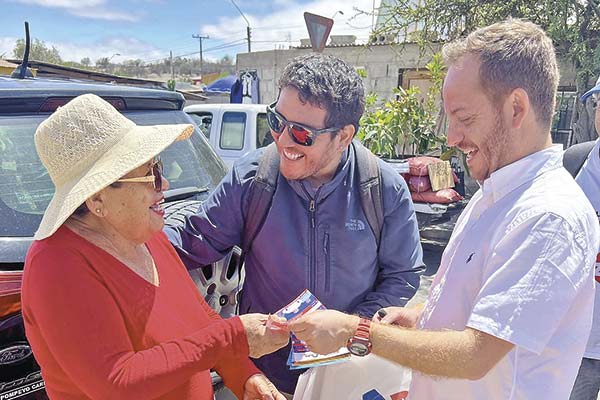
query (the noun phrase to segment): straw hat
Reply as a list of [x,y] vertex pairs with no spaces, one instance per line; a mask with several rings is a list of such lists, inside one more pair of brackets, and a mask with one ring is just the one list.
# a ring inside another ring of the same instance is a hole
[[35,134],[36,149],[55,186],[55,193],[45,212],[34,238],[40,240],[48,237],[54,233],[75,210],[91,196],[131,171],[147,162],[175,141],[187,139],[193,132],[192,125],[171,125],[139,126],[122,115],[110,104],[94,94],[84,94],[72,100],[64,106],[59,108],[47,119],[40,124]]

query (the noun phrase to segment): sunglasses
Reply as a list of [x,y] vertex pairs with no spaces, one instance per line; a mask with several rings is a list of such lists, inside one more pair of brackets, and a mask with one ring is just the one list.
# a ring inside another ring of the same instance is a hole
[[294,142],[303,146],[311,146],[318,135],[326,133],[336,132],[342,129],[337,127],[320,129],[316,129],[297,123],[288,121],[288,120],[275,110],[276,102],[267,106],[267,121],[270,128],[276,134],[282,134],[285,128],[288,127],[287,131]]
[[141,177],[131,178],[125,178],[119,179],[115,182],[122,182],[145,183],[152,182],[155,192],[162,192],[162,185],[163,177],[162,173],[163,167],[161,159],[159,157],[155,157],[152,164],[151,169],[151,175]]

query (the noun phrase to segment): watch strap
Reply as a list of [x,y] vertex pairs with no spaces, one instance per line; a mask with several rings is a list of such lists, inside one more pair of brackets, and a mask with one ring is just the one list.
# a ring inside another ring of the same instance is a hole
[[371,320],[365,318],[361,318],[359,322],[358,326],[354,335],[354,338],[358,338],[364,340],[369,341],[370,336],[370,332]]

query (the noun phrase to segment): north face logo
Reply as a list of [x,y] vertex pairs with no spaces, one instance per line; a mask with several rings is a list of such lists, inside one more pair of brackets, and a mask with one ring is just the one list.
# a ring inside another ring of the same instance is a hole
[[365,228],[365,224],[362,220],[356,219],[351,219],[345,223],[345,226],[346,230],[351,231],[363,231]]

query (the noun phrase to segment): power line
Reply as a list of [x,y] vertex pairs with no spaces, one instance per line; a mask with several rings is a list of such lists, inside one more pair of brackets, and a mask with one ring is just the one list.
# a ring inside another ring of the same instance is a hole
[[211,51],[221,50],[223,49],[237,47],[242,46],[246,43],[240,42],[242,43],[233,44],[226,46],[209,50],[204,51],[206,52]]
[[[239,34],[247,33],[246,32],[246,30],[236,31],[232,31],[224,30],[226,31],[219,32],[218,35],[237,36]],[[218,36],[220,37],[222,36]]]
[[[165,58],[169,58],[168,51],[188,50],[188,48],[191,52],[192,45],[184,45],[186,46],[175,47],[170,50],[160,49],[144,51],[143,52],[127,53],[127,54],[120,50],[121,57],[134,58],[140,58],[144,61],[148,60],[148,61],[161,60]],[[157,53],[158,52],[163,52],[167,55],[164,57],[157,59],[154,58],[149,60],[142,57],[138,57],[147,54]],[[193,52],[182,54],[172,56],[174,57],[178,57],[192,55],[198,52]],[[247,40],[244,38],[238,40],[245,41]],[[246,31],[238,31],[239,34]],[[204,49],[205,53],[208,49]],[[227,43],[233,43],[232,41]],[[237,40],[233,42],[237,42]]]
[[[203,49],[203,53],[216,50],[237,46],[242,44],[247,40],[242,38],[235,41],[229,42],[209,48]],[[162,61],[170,57],[167,55],[164,57],[152,59],[142,59],[143,62],[150,63]],[[199,53],[196,51],[192,52],[186,53],[181,54],[173,55],[173,58],[185,57]]]
[[251,30],[250,25],[248,20],[244,14],[235,2],[234,0],[230,0],[231,2],[235,7],[241,15],[246,22],[247,24],[247,30],[246,28],[247,35],[248,53],[252,52],[251,51]]
[[244,44],[242,43],[246,41],[246,39],[240,39],[230,42],[224,43],[205,49],[205,53],[207,51],[217,50],[222,48],[231,47],[231,45]]

